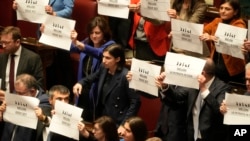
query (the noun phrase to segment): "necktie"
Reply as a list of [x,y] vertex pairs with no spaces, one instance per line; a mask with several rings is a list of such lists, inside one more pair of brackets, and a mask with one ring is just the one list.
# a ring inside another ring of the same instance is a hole
[[195,107],[193,109],[193,118],[194,132],[194,139],[196,140],[198,138],[199,130],[199,117],[201,108],[201,104],[202,100],[201,93],[199,92],[195,103]]
[[10,67],[9,82],[9,87],[10,93],[13,93],[14,89],[14,81],[15,67],[15,62],[14,58],[15,60],[15,56],[13,53],[11,56]]

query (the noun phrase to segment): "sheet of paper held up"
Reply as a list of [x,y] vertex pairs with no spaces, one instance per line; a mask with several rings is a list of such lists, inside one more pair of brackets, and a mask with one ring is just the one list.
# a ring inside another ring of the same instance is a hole
[[203,69],[206,62],[206,60],[186,55],[167,52],[165,60],[164,68],[165,67],[166,78],[164,79],[164,83],[181,86],[191,88],[199,89],[199,84],[197,79],[199,74],[201,74]]
[[158,97],[158,89],[155,83],[155,77],[160,74],[161,68],[161,66],[154,65],[149,63],[150,62],[140,60],[133,58],[132,60],[131,69],[132,75],[133,73],[132,79],[129,83],[129,87],[132,88],[139,90],[154,96]]

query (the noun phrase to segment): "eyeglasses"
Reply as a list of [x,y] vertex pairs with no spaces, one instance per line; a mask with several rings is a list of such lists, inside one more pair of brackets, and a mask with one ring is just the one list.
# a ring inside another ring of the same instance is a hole
[[8,45],[12,42],[14,41],[0,41],[0,45]]

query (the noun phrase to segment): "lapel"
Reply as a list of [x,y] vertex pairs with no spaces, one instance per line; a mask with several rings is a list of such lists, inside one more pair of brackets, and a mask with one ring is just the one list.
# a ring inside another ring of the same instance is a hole
[[52,4],[54,4],[56,0],[49,0],[49,5],[52,6],[54,5]]
[[[19,63],[14,65],[18,65],[17,68],[16,75],[16,76],[20,74],[18,73],[21,72],[22,68],[25,68],[23,67],[27,62],[28,61],[24,58],[28,58],[25,56],[28,56],[28,53],[27,55],[25,50],[26,50],[23,46],[21,49],[20,59],[19,57]],[[21,65],[18,64],[23,64]]]
[[188,106],[187,116],[193,113],[192,112],[194,106],[199,93],[199,90],[195,89],[190,89],[192,90],[189,90],[188,98],[188,102],[189,108]]
[[[115,89],[115,88],[120,81],[121,80],[122,72],[116,72],[113,76],[111,80],[110,86],[108,90],[108,94],[104,98],[105,100],[107,96],[111,94],[113,89]],[[104,82],[105,82],[105,78],[108,72],[108,71],[106,68],[102,73],[99,80],[98,91],[98,103],[100,99],[100,96]]]
[[121,78],[119,77],[121,77],[121,73],[117,73],[117,71],[113,76],[111,82],[110,87],[108,91],[108,96],[110,94],[113,89],[115,89],[115,88],[118,84]]

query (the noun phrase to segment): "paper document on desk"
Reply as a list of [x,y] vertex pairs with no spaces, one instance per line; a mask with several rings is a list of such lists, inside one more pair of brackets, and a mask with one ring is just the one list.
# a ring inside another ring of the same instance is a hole
[[132,60],[131,69],[132,75],[133,73],[132,79],[129,83],[129,88],[133,88],[144,92],[154,96],[158,97],[158,89],[155,83],[155,77],[159,75],[161,70],[161,66],[154,65],[149,63],[148,61],[144,61],[133,58]]
[[181,49],[189,51],[194,52],[201,54],[203,53],[203,44],[201,40],[199,38],[200,34],[201,36],[203,32],[203,24],[192,23],[184,21],[173,19],[171,21],[172,32],[173,46],[178,48]]
[[244,56],[241,50],[241,48],[246,38],[247,33],[247,29],[242,28],[233,26],[231,25],[221,23],[220,22],[216,31],[215,36],[218,37],[218,41],[219,42],[215,43],[216,49],[216,51],[221,53],[229,55],[237,58],[244,59]]
[[48,5],[49,1],[50,0],[38,0],[34,1],[20,0],[16,0],[18,7],[16,11],[17,15],[17,20],[21,20],[28,21],[34,23],[43,23],[45,20],[47,15],[48,15],[45,11],[45,6]]
[[56,100],[55,107],[55,115],[53,115],[49,128],[50,131],[67,137],[72,138],[76,140],[79,140],[79,137],[78,122],[82,120],[81,117],[81,115],[83,111],[83,109],[77,107],[60,101]]
[[72,20],[55,16],[48,15],[48,16],[45,22],[44,23],[45,26],[44,31],[42,34],[42,35],[39,40],[40,43],[46,44],[50,46],[55,47],[66,50],[70,50],[71,43],[72,41],[70,37],[72,30],[74,30],[75,24],[75,20]]
[[200,76],[206,62],[206,60],[182,54],[178,54],[169,52],[168,51],[165,58],[165,62],[164,66],[165,68],[166,78],[164,79],[164,83],[181,86],[191,88],[199,89],[199,84],[197,79],[199,74]]
[[103,15],[114,17],[122,18],[127,19],[128,19],[129,14],[129,10],[128,5],[130,4],[130,0],[98,0],[98,14]]
[[141,8],[140,6],[141,11],[141,15],[145,17],[147,17],[151,19],[155,19],[165,21],[170,21],[170,18],[168,14],[167,15],[167,10],[169,10],[171,6],[170,4],[170,0],[141,0]]
[[232,94],[226,93],[225,99],[227,107],[228,108],[226,113],[224,115],[224,124],[233,125],[250,125],[250,96],[241,95],[237,94]]
[[29,96],[23,96],[16,94],[5,93],[6,106],[6,110],[3,115],[4,121],[12,123],[16,125],[17,125],[29,128],[36,129],[37,125],[38,119],[35,113],[34,108],[38,106],[39,104],[39,99]]

